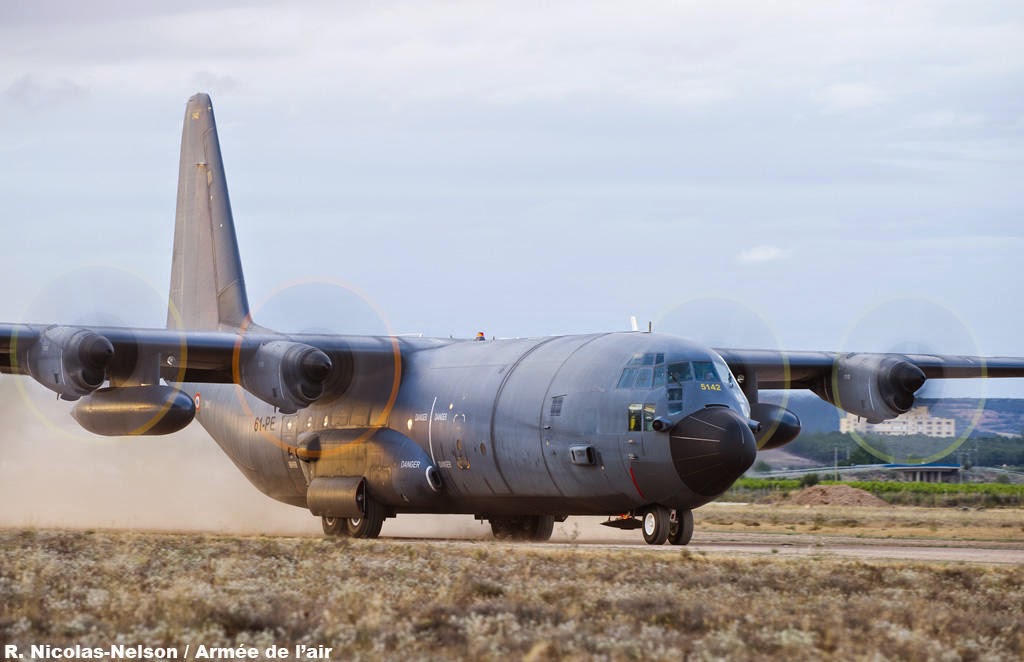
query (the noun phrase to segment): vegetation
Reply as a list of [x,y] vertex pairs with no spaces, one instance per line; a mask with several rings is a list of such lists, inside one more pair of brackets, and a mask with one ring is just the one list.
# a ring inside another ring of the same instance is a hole
[[[844,481],[842,484],[870,492],[893,504],[935,506],[1024,506],[1024,485],[1016,485],[999,482],[995,483],[941,483],[886,481]],[[789,492],[808,486],[807,476],[800,479],[741,478],[733,486],[731,490],[721,498],[725,501],[755,501],[776,499]],[[823,484],[836,484],[836,481],[819,481]]]
[[186,642],[211,646],[321,644],[332,647],[334,659],[504,659],[620,659],[749,658],[755,654],[789,658],[1020,659],[1024,652],[1024,568],[814,559],[712,557],[684,549],[609,550],[604,548],[524,546],[493,542],[461,543],[295,539],[159,534],[0,530],[0,640],[24,646],[38,642],[105,646],[114,641],[181,647]]
[[[836,432],[832,433],[803,434],[785,447],[788,452],[811,459],[824,465],[831,465],[837,456],[839,466],[846,466],[878,463],[883,461],[862,447],[853,436]],[[1024,436],[1018,437],[989,437],[968,439],[939,461],[965,464],[969,466],[1008,467],[1024,467]],[[898,438],[866,435],[865,439],[871,447],[900,457],[901,453],[898,447],[927,449],[929,453],[947,448],[954,440],[915,436]]]
[[801,487],[808,487],[816,485],[820,482],[820,476],[816,473],[809,473],[804,475],[800,478],[798,482]]
[[747,504],[712,503],[695,511],[695,527],[701,537],[723,532],[763,536],[765,544],[787,544],[785,540],[795,534],[833,535],[863,539],[865,544],[886,544],[891,540],[941,541],[943,545],[960,546],[994,542],[1019,550],[1024,544],[1024,510],[1016,508],[947,508],[925,507],[816,506],[792,505],[781,503]]

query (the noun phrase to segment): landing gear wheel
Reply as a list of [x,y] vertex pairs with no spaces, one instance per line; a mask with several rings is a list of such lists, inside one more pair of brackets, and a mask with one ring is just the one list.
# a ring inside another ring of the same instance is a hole
[[668,509],[662,506],[652,506],[643,513],[642,520],[642,531],[645,542],[652,545],[660,545],[665,543],[669,536],[670,516]]
[[347,535],[347,531],[345,527],[345,520],[341,517],[321,517],[324,534],[328,536],[336,536]]
[[510,518],[491,518],[489,522],[494,538],[500,540],[514,539],[514,533],[513,520]]
[[551,539],[553,531],[554,521],[554,517],[550,516],[537,516],[533,532],[530,539],[534,541],[545,542]]
[[694,527],[693,515],[691,510],[681,510],[676,512],[676,521],[670,523],[669,529],[668,540],[672,545],[687,545],[692,538]]
[[554,517],[550,516],[523,516],[521,517],[510,517],[490,518],[489,521],[494,537],[500,540],[538,541],[548,541],[553,533]]
[[375,538],[379,536],[384,521],[386,517],[386,513],[383,507],[373,499],[367,496],[365,503],[365,511],[363,517],[357,518],[349,518],[345,520],[345,528],[349,536],[356,538]]

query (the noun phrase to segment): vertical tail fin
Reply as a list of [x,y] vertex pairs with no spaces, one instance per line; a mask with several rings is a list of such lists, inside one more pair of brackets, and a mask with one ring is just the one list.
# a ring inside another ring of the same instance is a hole
[[249,309],[211,100],[208,94],[200,93],[190,98],[186,107],[182,137],[170,293],[167,324],[168,328],[211,330],[241,327],[249,321]]

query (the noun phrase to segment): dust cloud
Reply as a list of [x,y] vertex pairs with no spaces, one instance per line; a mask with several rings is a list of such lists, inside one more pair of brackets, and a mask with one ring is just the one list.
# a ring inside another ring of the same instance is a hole
[[318,534],[320,522],[305,511],[272,501],[253,488],[197,423],[174,435],[154,437],[109,438],[95,436],[81,429],[70,416],[71,403],[62,402],[26,377],[0,377],[0,504],[0,526],[13,526],[171,530],[298,535]]
[[[211,532],[297,536],[322,536],[320,521],[305,510],[274,501],[252,486],[197,422],[178,433],[168,436],[115,438],[98,437],[81,429],[70,416],[72,404],[57,400],[54,395],[26,377],[1,376],[0,387],[0,527],[48,527]],[[403,515],[387,521],[381,534],[389,537],[478,539],[490,537],[489,526],[467,515]],[[576,536],[571,522],[556,525],[555,539],[570,540]]]
[[[269,499],[250,484],[197,422],[178,433],[166,436],[109,438],[93,435],[80,428],[70,415],[72,403],[63,402],[27,377],[0,375],[0,527],[52,527],[310,536],[322,536],[320,521],[307,511]],[[490,526],[467,515],[402,515],[386,521],[381,534],[387,538],[490,539]],[[552,540],[562,542],[630,538],[596,524],[603,518],[572,518],[556,525]]]

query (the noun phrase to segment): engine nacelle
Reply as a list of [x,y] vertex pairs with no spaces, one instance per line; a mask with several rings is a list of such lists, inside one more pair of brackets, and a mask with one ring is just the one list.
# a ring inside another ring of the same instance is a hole
[[142,435],[161,435],[176,432],[189,424],[195,416],[195,406],[192,399],[181,390],[165,385],[115,387],[101,389],[81,399],[73,408],[72,415],[81,426],[92,433],[107,436]]
[[779,448],[792,441],[798,436],[802,428],[799,417],[792,411],[774,404],[758,402],[750,404],[750,418],[761,423],[761,430],[755,433],[755,439],[758,450],[769,450]]
[[283,413],[290,414],[313,403],[324,394],[324,385],[330,376],[333,368],[330,358],[323,352],[311,346],[287,341],[273,341],[262,344],[255,353],[240,366],[240,383],[243,388],[262,400],[277,407]]
[[106,371],[114,353],[113,347],[108,339],[91,331],[72,327],[55,326],[44,330],[36,343],[29,348],[24,357],[25,366],[29,374],[39,383],[58,394],[64,400],[73,401],[98,389],[107,378]]
[[872,424],[893,418],[910,410],[915,401],[915,392],[921,388],[927,379],[923,371],[904,357],[889,355],[867,354],[851,354],[839,358],[831,375],[812,390],[823,399],[845,411],[862,417]]

